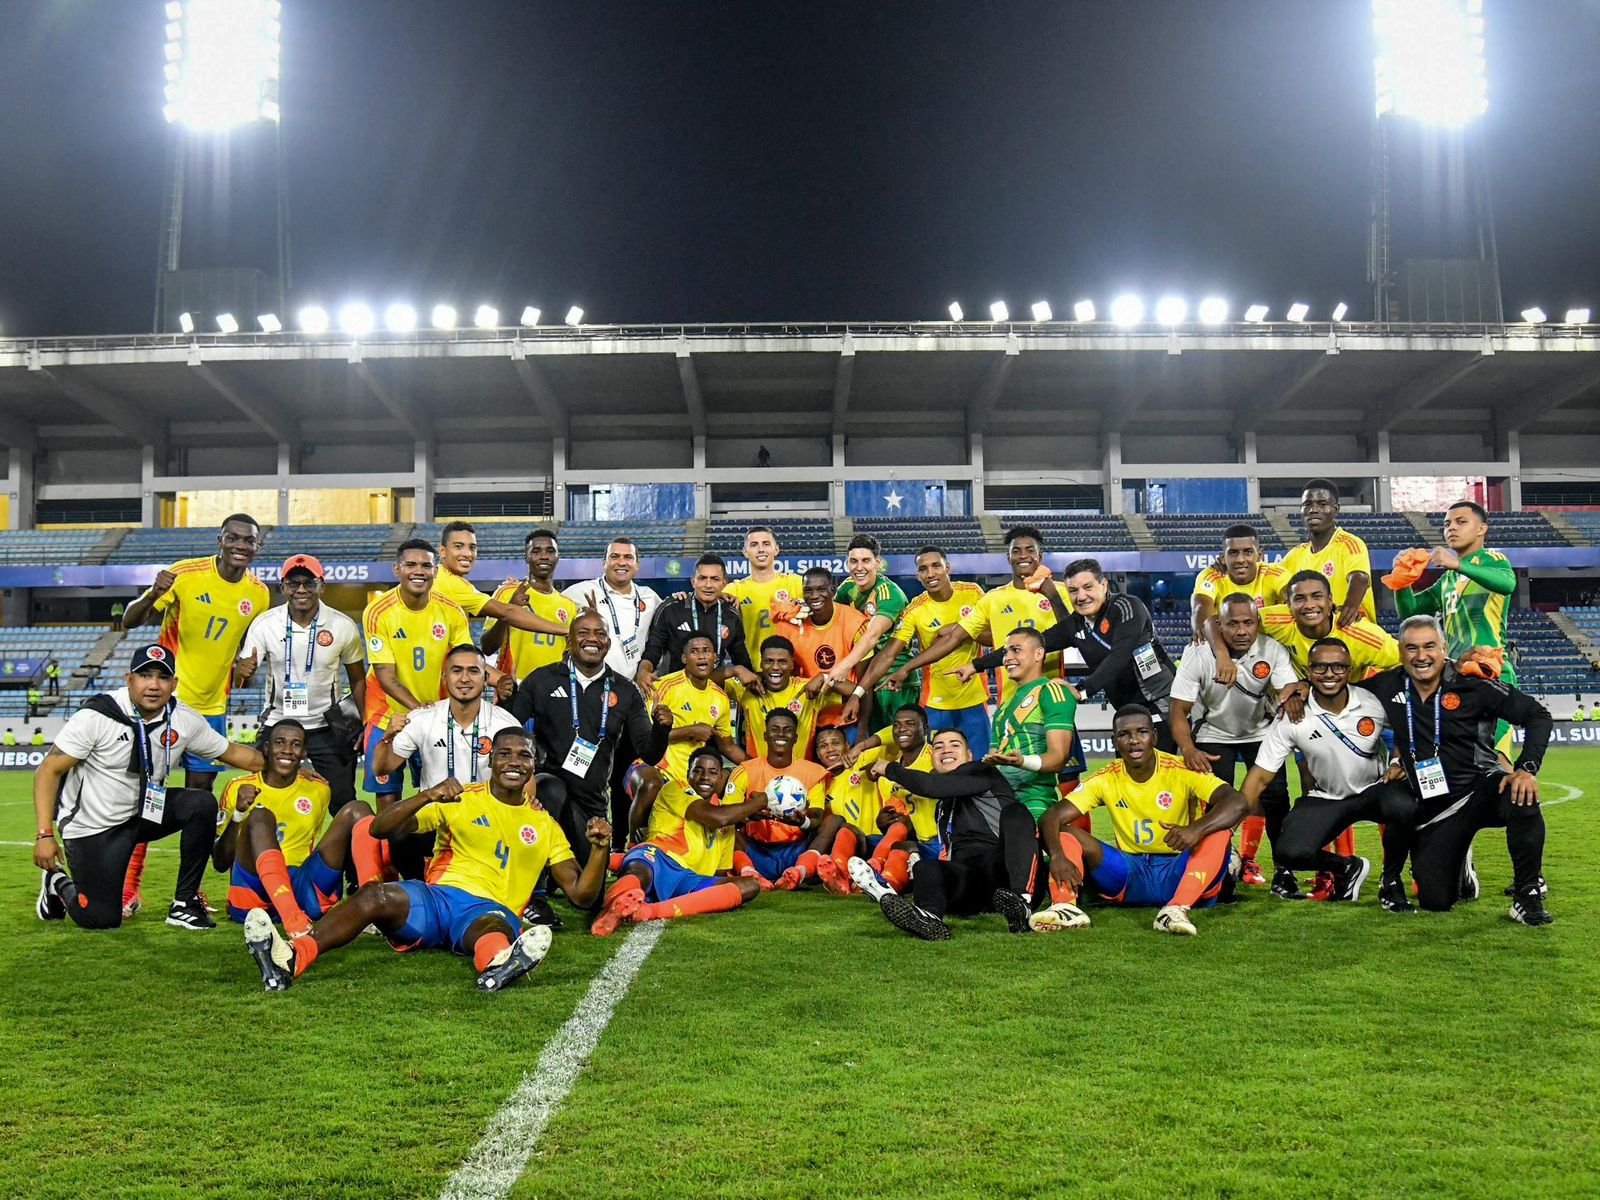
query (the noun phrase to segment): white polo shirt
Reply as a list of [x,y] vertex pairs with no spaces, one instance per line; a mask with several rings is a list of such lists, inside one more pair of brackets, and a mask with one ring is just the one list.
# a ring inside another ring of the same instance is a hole
[[1214,678],[1217,665],[1216,654],[1208,644],[1192,645],[1185,650],[1171,687],[1170,698],[1193,703],[1189,717],[1195,741],[1229,745],[1259,742],[1273,721],[1277,691],[1299,680],[1291,659],[1282,645],[1266,635],[1259,633],[1255,643],[1246,653],[1233,657],[1238,673],[1234,684],[1224,689]]
[[464,727],[456,724],[450,710],[450,701],[446,699],[418,707],[408,714],[406,725],[391,743],[395,752],[405,760],[418,753],[421,761],[420,786],[425,789],[435,786],[453,775],[464,785],[490,780],[489,762],[493,736],[503,728],[522,728],[516,718],[493,703],[487,694],[481,699],[477,719]]
[[[67,773],[56,810],[57,827],[63,839],[84,837],[114,828],[139,815],[142,805],[138,770],[130,770],[135,752],[135,730],[93,710],[81,709],[70,718],[55,742],[55,749],[81,761]],[[167,714],[143,722],[153,782],[165,783],[172,768],[181,765],[186,752],[210,762],[219,758],[229,745],[227,738],[210,727],[205,718],[181,701]],[[124,713],[137,720],[138,713],[125,686],[109,694]]]
[[1256,755],[1255,766],[1274,774],[1296,750],[1303,753],[1316,782],[1308,795],[1334,799],[1347,799],[1380,781],[1388,764],[1388,751],[1382,736],[1386,725],[1384,707],[1371,692],[1352,687],[1344,711],[1332,715],[1321,707],[1313,690],[1300,723],[1291,722],[1287,716],[1279,717],[1268,730]]
[[[253,680],[266,688],[267,706],[261,723],[266,728],[285,716],[292,716],[309,731],[327,727],[326,712],[347,693],[344,666],[364,662],[363,636],[355,622],[342,613],[321,603],[311,624],[303,627],[291,621],[286,603],[259,615],[249,628],[239,650],[241,660],[259,653],[259,665]],[[305,685],[306,711],[292,711],[286,704],[286,698],[296,694],[301,683]]]
[[563,593],[580,608],[594,608],[605,622],[611,641],[606,660],[607,665],[631,681],[635,676],[644,650],[651,620],[661,601],[657,593],[647,586],[634,582],[627,593],[612,588],[603,576],[571,585]]

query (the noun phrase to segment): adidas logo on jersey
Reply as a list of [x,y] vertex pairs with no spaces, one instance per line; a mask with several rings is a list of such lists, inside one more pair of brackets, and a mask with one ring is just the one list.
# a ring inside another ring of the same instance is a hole
[[394,637],[397,640],[405,640],[407,636],[404,629],[400,629],[395,632]]
[[481,826],[487,828],[492,826],[486,814],[481,814],[471,823],[477,826]]
[[208,604],[212,603],[212,600],[208,592],[202,592],[197,598],[198,602]]
[[551,698],[568,698],[568,693],[564,686],[558,686],[551,694]]
[[1318,729],[1313,729],[1309,735],[1309,740],[1319,740],[1322,736],[1321,731]]

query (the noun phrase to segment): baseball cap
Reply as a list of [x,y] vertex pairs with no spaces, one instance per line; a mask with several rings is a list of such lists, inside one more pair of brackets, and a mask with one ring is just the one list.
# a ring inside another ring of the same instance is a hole
[[138,647],[134,652],[130,663],[129,674],[135,674],[149,667],[155,667],[164,671],[170,676],[176,673],[176,656],[172,651],[158,642]]
[[292,571],[303,570],[308,572],[318,579],[325,579],[324,570],[318,559],[308,554],[296,554],[285,560],[280,571],[279,579],[287,577]]

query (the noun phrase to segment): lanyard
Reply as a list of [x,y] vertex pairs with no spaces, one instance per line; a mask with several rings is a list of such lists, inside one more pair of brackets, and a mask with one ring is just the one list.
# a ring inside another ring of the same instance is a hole
[[[480,698],[479,712],[471,728],[470,739],[470,783],[474,784],[478,782],[478,744],[480,724],[482,713],[482,702]],[[455,778],[455,752],[457,727],[453,719],[453,713],[447,706],[446,713],[447,727],[446,731],[447,761],[447,775]]]
[[[580,729],[580,721],[578,707],[578,698],[580,690],[579,680],[575,670],[569,661],[569,687],[573,733],[576,738]],[[611,694],[611,681],[609,672],[604,672],[603,692],[601,706],[601,716],[596,744],[604,743],[608,722]]]
[[[1403,694],[1407,716],[1408,740],[1414,763],[1419,759],[1414,721],[1414,713],[1411,695],[1413,688],[1412,682],[1408,680]],[[1436,687],[1433,698],[1433,752],[1429,757],[1438,758],[1441,741],[1441,711],[1442,679]]]
[[1374,754],[1363,750],[1352,741],[1324,711],[1318,715],[1321,722],[1346,748],[1359,757],[1366,760],[1374,759]]
[[[285,610],[284,658],[285,674],[284,683],[286,690],[292,680],[291,664],[292,656],[292,639],[294,623]],[[306,682],[309,683],[314,660],[318,627],[318,617],[314,616],[307,632],[307,650],[305,668]]]
[[[617,636],[621,638],[622,632],[616,610],[611,597],[611,591],[608,583],[602,577],[601,584],[602,596],[607,607],[611,626]],[[637,635],[639,624],[640,601],[635,595],[633,610],[635,615],[633,632],[629,636]]]
[[[150,732],[143,719],[142,714],[139,714],[140,733],[139,744],[141,755],[141,761],[147,782],[154,782],[153,755],[149,741]],[[164,750],[164,764],[160,782],[164,784],[171,771],[171,746],[165,734],[170,731],[172,710],[168,708],[162,727],[161,739]]]

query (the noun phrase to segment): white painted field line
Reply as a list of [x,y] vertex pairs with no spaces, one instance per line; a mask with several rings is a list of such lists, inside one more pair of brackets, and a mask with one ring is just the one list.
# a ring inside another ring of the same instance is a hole
[[444,1200],[503,1200],[524,1169],[548,1121],[572,1089],[615,1010],[664,931],[665,921],[651,921],[634,926],[616,953],[597,976],[569,1019],[544,1047],[536,1067],[529,1072],[491,1120],[486,1133],[447,1182],[441,1194]]
[[1586,793],[1581,789],[1571,785],[1546,783],[1541,788],[1560,787],[1568,794],[1556,799],[1540,799],[1541,807],[1548,807],[1552,805],[1570,802],[1583,797]]

